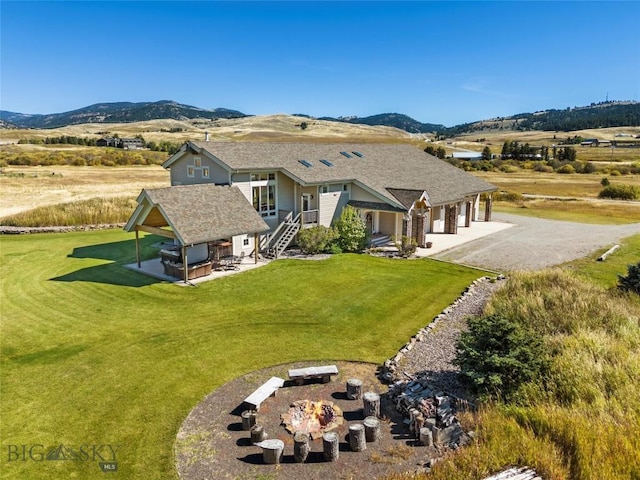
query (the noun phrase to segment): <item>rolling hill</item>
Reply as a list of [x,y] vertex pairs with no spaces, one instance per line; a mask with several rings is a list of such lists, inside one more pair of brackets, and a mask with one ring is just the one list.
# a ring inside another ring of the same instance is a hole
[[[294,116],[313,121],[339,122],[345,124],[392,127],[413,134],[436,133],[441,136],[451,137],[467,133],[496,130],[513,131],[570,131],[609,127],[640,126],[640,102],[630,101],[608,101],[588,106],[562,109],[553,109],[471,122],[447,128],[443,124],[422,123],[406,115],[398,113],[385,113],[364,117],[313,117],[302,113]],[[17,128],[48,129],[73,125],[110,123],[129,123],[154,120],[173,120],[182,121],[200,119],[204,120],[241,119],[252,116],[239,111],[223,108],[209,110],[166,100],[154,102],[131,102],[99,103],[75,110],[56,114],[26,114],[0,110],[0,128]]]

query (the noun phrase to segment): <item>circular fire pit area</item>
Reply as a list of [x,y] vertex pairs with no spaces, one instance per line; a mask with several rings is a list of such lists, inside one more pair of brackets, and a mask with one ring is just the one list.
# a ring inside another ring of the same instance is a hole
[[378,365],[353,362],[334,362],[339,372],[328,381],[320,379],[301,382],[288,380],[271,396],[262,401],[257,411],[248,407],[244,399],[271,377],[288,378],[287,373],[293,368],[304,368],[323,364],[323,362],[300,362],[260,370],[235,379],[212,392],[192,410],[179,430],[175,446],[176,469],[181,479],[224,478],[252,479],[257,478],[326,480],[332,478],[375,478],[397,472],[420,470],[426,459],[440,456],[439,446],[421,446],[406,423],[405,416],[397,410],[396,399],[388,395],[389,387],[378,380]]

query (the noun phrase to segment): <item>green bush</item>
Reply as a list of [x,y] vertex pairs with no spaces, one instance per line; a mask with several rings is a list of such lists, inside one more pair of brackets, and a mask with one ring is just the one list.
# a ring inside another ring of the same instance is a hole
[[337,233],[337,244],[343,252],[359,252],[363,251],[367,243],[367,230],[365,220],[360,217],[357,210],[353,207],[348,205],[344,208],[340,217],[335,223],[334,228]]
[[336,234],[333,229],[320,225],[303,229],[298,232],[298,244],[303,253],[314,254],[327,252],[330,250],[331,244],[336,238]]
[[626,276],[618,275],[618,288],[622,290],[627,291],[633,292],[640,295],[640,261],[635,265],[628,265],[628,273]]
[[457,343],[457,356],[454,362],[460,367],[462,376],[482,397],[512,398],[520,386],[527,382],[542,378],[547,368],[547,357],[541,337],[523,325],[503,316],[495,314],[468,320],[469,331],[462,333]]
[[632,185],[609,185],[604,187],[599,194],[599,198],[605,198],[625,200],[636,200],[640,198],[640,188]]

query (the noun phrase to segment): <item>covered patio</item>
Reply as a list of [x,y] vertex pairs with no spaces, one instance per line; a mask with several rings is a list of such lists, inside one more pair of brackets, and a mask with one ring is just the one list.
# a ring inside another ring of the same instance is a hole
[[[144,273],[148,273],[157,278],[170,279],[180,278],[187,284],[199,278],[211,275],[215,272],[238,271],[247,263],[247,252],[254,253],[252,261],[256,266],[259,258],[252,250],[252,245],[258,245],[258,235],[270,229],[237,187],[202,184],[203,185],[176,186],[142,191],[138,197],[138,206],[124,228],[128,232],[134,231],[136,236],[136,267]],[[160,258],[152,259],[153,267],[146,261],[144,270],[140,252],[139,232],[148,232],[171,240],[161,250]],[[243,241],[235,241],[238,236]]]

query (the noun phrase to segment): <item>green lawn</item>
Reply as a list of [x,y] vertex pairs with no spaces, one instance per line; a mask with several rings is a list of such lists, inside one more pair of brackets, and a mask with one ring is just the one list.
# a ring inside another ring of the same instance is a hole
[[[1,343],[1,468],[3,478],[103,478],[96,461],[8,461],[14,445],[42,444],[44,450],[60,445],[121,445],[117,453],[118,472],[108,478],[174,478],[173,445],[176,432],[187,414],[207,393],[238,375],[271,365],[300,360],[332,359],[383,362],[447,305],[473,280],[485,272],[424,259],[406,261],[359,255],[339,255],[325,261],[281,260],[261,268],[190,287],[161,283],[122,267],[135,259],[133,236],[116,230],[111,231],[0,237],[2,338]],[[158,237],[148,236],[143,239],[143,255],[149,256]]]
[[640,235],[635,235],[627,238],[620,241],[620,248],[608,256],[605,261],[596,261],[600,256],[607,251],[610,247],[604,248],[584,258],[567,263],[564,267],[581,275],[606,288],[612,288],[617,285],[618,275],[628,275],[628,265],[637,264],[640,260]]

